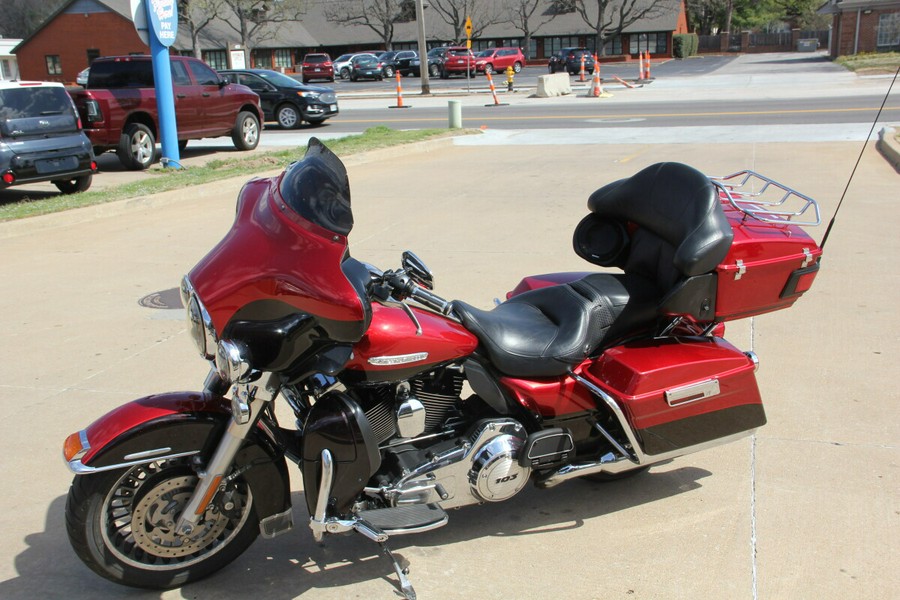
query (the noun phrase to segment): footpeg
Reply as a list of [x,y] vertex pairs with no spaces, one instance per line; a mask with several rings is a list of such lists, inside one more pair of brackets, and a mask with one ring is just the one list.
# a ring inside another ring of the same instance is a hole
[[417,533],[428,531],[441,527],[448,522],[448,517],[445,511],[436,504],[419,504],[361,511],[355,515],[361,520],[375,529],[388,535],[399,535]]

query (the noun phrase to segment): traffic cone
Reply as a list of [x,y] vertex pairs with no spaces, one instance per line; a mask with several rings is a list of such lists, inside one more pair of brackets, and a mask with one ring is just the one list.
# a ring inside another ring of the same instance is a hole
[[595,55],[594,60],[595,65],[592,83],[588,96],[591,97],[611,97],[603,89],[601,85],[600,74],[600,64]]
[[579,82],[584,82],[586,81],[585,72],[585,56],[582,52],[581,59]]
[[645,75],[646,73],[645,79],[650,80],[651,78],[650,54],[647,50],[646,56],[645,71]]
[[639,52],[639,74],[638,81],[643,81],[644,77],[643,53],[644,52],[641,52],[643,51]]
[[402,90],[401,81],[401,75],[399,71],[396,71],[396,80],[397,100],[397,104],[388,108],[410,108],[410,106],[403,104]]
[[491,73],[487,70],[485,70],[485,74],[488,80],[489,84],[490,90],[492,94],[494,102],[493,104],[487,104],[484,106],[496,106],[507,105],[507,104],[499,102],[496,92]]

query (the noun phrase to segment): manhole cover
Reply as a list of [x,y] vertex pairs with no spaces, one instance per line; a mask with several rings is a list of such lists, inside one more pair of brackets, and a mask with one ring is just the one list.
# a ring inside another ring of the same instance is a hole
[[181,300],[179,287],[169,289],[152,293],[140,299],[138,304],[144,307],[154,309],[183,309],[184,307]]

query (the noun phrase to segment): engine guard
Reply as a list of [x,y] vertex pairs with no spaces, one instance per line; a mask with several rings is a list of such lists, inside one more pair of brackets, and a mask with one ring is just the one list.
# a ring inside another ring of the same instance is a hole
[[[158,461],[196,455],[208,457],[213,452],[231,417],[231,401],[225,397],[205,392],[174,392],[137,399],[113,410],[69,438],[78,438],[81,448],[66,464],[77,475],[85,475]],[[267,534],[266,518],[289,519],[291,508],[289,476],[283,452],[258,428],[252,432],[235,459],[234,465],[237,470],[247,469],[240,474],[253,489],[257,516],[263,523],[263,535]]]

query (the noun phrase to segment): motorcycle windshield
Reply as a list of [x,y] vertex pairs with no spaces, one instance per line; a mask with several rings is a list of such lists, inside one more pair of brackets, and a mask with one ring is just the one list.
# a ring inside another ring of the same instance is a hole
[[283,176],[279,188],[280,193],[286,204],[304,219],[333,233],[345,236],[351,231],[353,223],[351,207],[349,181],[345,167],[335,154],[325,147],[319,139],[311,138],[304,158],[288,167]]

